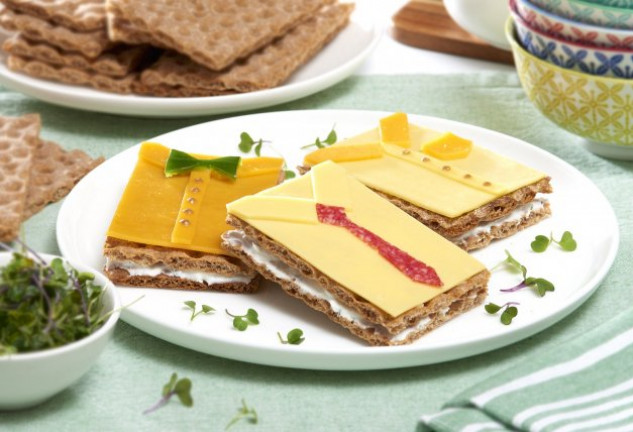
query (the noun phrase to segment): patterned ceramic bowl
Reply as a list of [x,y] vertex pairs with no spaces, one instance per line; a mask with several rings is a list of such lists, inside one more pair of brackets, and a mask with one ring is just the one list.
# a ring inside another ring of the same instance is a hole
[[555,14],[572,20],[578,22],[620,29],[633,29],[633,9],[622,8],[610,6],[588,0],[527,0],[535,5]]
[[537,6],[531,3],[527,0],[510,0],[511,8],[516,10],[521,17],[532,27],[546,33],[554,35],[570,41],[606,47],[615,47],[633,49],[633,34],[630,30],[618,29],[612,29],[605,27],[591,25],[574,21],[567,18],[560,17]]
[[633,159],[633,81],[624,79],[611,78],[591,75],[562,68],[539,58],[525,50],[516,39],[514,21],[510,18],[506,24],[506,35],[511,45],[518,74],[524,89],[529,99],[542,114],[554,123],[572,133],[585,139],[585,145],[591,151],[602,156],[629,160]]
[[587,0],[593,3],[595,3],[607,6],[616,7],[622,8],[633,9],[633,0]]
[[558,66],[594,75],[624,78],[633,78],[633,50],[614,48],[605,48],[566,41],[532,28],[513,10],[511,13],[515,23],[518,40],[524,48],[537,57]]

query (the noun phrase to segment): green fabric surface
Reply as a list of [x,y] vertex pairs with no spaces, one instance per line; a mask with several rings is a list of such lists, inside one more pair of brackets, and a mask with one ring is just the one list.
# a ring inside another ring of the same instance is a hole
[[[237,362],[190,351],[149,336],[122,322],[118,324],[113,339],[98,362],[80,382],[39,407],[20,412],[0,413],[0,430],[21,431],[61,430],[136,430],[140,431],[189,430],[222,431],[241,405],[242,398],[259,413],[259,424],[237,423],[230,431],[415,431],[421,414],[437,413],[442,405],[461,392],[528,356],[535,356],[597,326],[612,316],[625,299],[630,299],[632,268],[631,228],[633,215],[627,191],[633,188],[632,163],[606,160],[587,152],[580,144],[581,140],[558,128],[540,115],[527,99],[514,73],[480,73],[447,76],[420,75],[353,77],[319,94],[257,112],[303,109],[351,109],[397,111],[447,118],[480,126],[520,138],[553,153],[577,167],[597,184],[613,205],[621,227],[621,245],[614,266],[598,291],[575,312],[554,326],[520,342],[489,353],[441,364],[395,370],[351,372],[331,372],[284,369]],[[67,148],[80,148],[94,155],[111,156],[143,140],[174,129],[219,118],[155,119],[129,118],[84,112],[52,106],[13,92],[0,92],[0,114],[9,116],[39,111],[43,121],[43,137],[60,143]],[[59,202],[48,207],[25,224],[27,243],[38,251],[57,253],[55,230]],[[175,401],[147,416],[141,412],[155,403],[172,372],[193,379],[194,408],[185,408]]]

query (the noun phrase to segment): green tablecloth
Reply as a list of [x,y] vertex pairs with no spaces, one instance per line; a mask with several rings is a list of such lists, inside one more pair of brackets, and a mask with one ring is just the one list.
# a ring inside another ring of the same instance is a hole
[[[313,430],[334,431],[415,431],[421,415],[438,411],[442,404],[472,385],[506,368],[528,355],[536,355],[594,327],[611,317],[630,296],[633,261],[631,243],[633,209],[627,196],[633,187],[632,164],[599,158],[583,149],[579,139],[559,129],[539,114],[526,98],[514,73],[482,73],[469,75],[433,76],[421,75],[354,77],[316,95],[262,111],[306,109],[353,109],[397,111],[448,118],[503,132],[539,146],[576,166],[597,184],[612,204],[620,222],[622,239],[619,253],[613,268],[599,290],[579,309],[556,325],[537,335],[505,348],[470,358],[441,364],[396,370],[356,372],[332,372],[297,370],[260,366],[209,356],[175,346],[145,334],[122,322],[118,324],[114,337],[99,361],[81,381],[45,404],[30,410],[0,414],[0,430],[20,431],[63,430],[133,430],[146,431],[169,430],[223,430],[240,406],[242,397],[259,412],[259,424],[238,423],[230,430],[277,431]],[[43,121],[43,136],[68,148],[80,148],[93,155],[111,156],[140,141],[168,131],[218,118],[208,117],[181,119],[139,119],[84,112],[52,106],[14,92],[4,91],[0,93],[0,114],[9,116],[39,111]],[[50,206],[27,222],[25,228],[27,243],[38,251],[58,253],[55,237],[55,225],[59,203]],[[157,401],[162,386],[173,371],[192,379],[195,405],[188,410],[175,401],[150,415],[143,416],[141,412]]]

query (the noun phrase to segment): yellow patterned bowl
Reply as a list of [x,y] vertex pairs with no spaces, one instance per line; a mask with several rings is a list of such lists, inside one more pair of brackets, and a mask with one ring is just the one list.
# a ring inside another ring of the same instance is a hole
[[633,79],[612,78],[592,75],[559,67],[533,55],[521,46],[515,35],[514,21],[510,18],[506,23],[506,36],[511,46],[518,74],[527,96],[540,112],[551,121],[570,132],[585,139],[584,143],[588,150],[604,157],[633,160]]

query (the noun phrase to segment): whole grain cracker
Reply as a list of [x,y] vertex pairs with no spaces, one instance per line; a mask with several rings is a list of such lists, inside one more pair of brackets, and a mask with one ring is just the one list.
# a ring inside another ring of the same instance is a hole
[[213,70],[222,70],[238,59],[246,56],[267,44],[274,39],[284,34],[302,20],[333,0],[280,0],[263,2],[259,0],[203,0],[196,2],[169,2],[159,3],[152,0],[107,0],[108,19],[118,19],[131,24],[141,33],[148,34],[163,46],[168,47],[186,55],[195,61]]
[[103,161],[103,157],[94,159],[81,150],[66,151],[57,144],[50,141],[39,140],[34,149],[24,216],[25,219],[38,212],[48,204],[55,202],[65,197],[79,180]]
[[89,58],[94,58],[98,56],[103,52],[115,45],[108,37],[107,32],[105,28],[87,32],[78,32],[42,19],[25,14],[6,9],[0,13],[0,26],[7,30],[20,32],[27,39],[38,42],[43,42],[57,47],[65,51],[80,53]]
[[[251,293],[257,290],[260,280],[255,271],[247,267],[238,259],[234,257],[140,244],[107,236],[104,248],[104,255],[108,261],[104,271],[115,284],[128,286],[196,290],[208,290],[237,293]],[[112,265],[120,262],[133,262],[139,266],[148,268],[160,266],[165,266],[185,271],[191,271],[221,274],[225,276],[244,276],[252,278],[249,282],[230,282],[209,284],[191,280],[186,280],[173,276],[164,275],[154,276],[136,276],[131,274],[125,269]]]
[[0,117],[0,192],[0,241],[6,242],[11,241],[18,237],[20,224],[23,220],[33,156],[33,150],[36,146],[40,129],[40,120],[38,115],[31,114],[20,117]]
[[120,45],[94,59],[89,59],[79,54],[65,52],[45,43],[31,42],[18,34],[6,40],[2,45],[2,49],[9,54],[40,61],[58,66],[64,66],[115,77],[123,77],[133,71],[149,57],[154,49],[147,46],[130,46]]
[[7,62],[9,69],[34,77],[75,85],[84,85],[92,87],[99,90],[123,94],[128,94],[132,92],[132,86],[138,75],[137,73],[132,73],[120,78],[112,77],[105,75],[69,67],[52,65],[41,61],[28,59],[19,56],[9,55]]
[[60,25],[68,28],[83,32],[97,30],[102,30],[106,28],[105,5],[105,0],[0,0],[7,8],[37,17]]
[[[193,89],[201,96],[208,95],[223,89],[239,92],[246,92],[275,87],[287,80],[294,71],[318,52],[348,23],[349,17],[354,8],[353,4],[345,3],[326,7],[313,16],[295,27],[282,37],[247,58],[236,63],[225,71],[217,72],[208,69],[173,51],[164,53],[158,61],[142,72],[140,80],[145,86],[153,87],[164,86]],[[206,94],[202,90],[207,89]]]
[[[224,233],[222,245],[227,251],[237,256],[267,279],[277,283],[287,293],[303,301],[310,307],[325,314],[332,320],[347,328],[352,333],[373,345],[400,345],[410,343],[455,316],[473,308],[482,303],[487,294],[487,283],[491,274],[486,270],[480,272],[449,290],[410,310],[396,317],[391,316],[341,285],[285,247],[237,217],[228,215],[227,222],[256,244],[259,249],[271,254],[280,261],[298,272],[301,276],[314,281],[341,304],[358,314],[371,325],[364,327],[334,311],[329,302],[307,293],[301,291],[295,281],[281,279],[261,261],[255,261],[238,246],[232,245]],[[399,333],[414,326],[427,318],[430,322],[423,328],[413,331],[403,339],[393,338]]]

